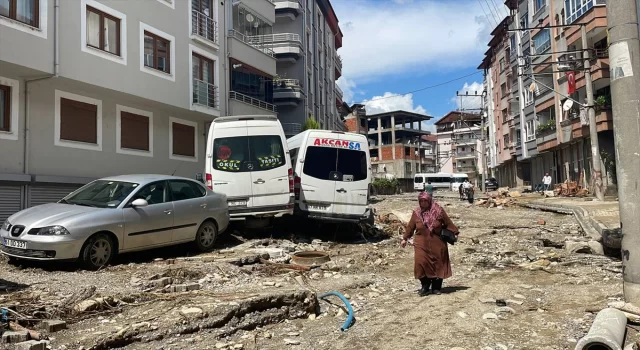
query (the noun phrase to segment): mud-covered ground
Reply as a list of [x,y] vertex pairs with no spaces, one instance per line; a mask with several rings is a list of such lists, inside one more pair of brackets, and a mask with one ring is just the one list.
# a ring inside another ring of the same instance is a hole
[[[351,227],[320,226],[313,223],[280,224],[265,232],[246,232],[240,228],[227,232],[219,240],[219,251],[196,256],[189,246],[173,247],[118,257],[113,265],[96,272],[80,270],[73,264],[9,264],[4,257],[0,262],[0,305],[13,307],[22,318],[66,320],[67,330],[48,334],[50,349],[346,349],[572,349],[579,338],[586,334],[598,309],[622,298],[621,262],[596,254],[573,253],[565,248],[565,240],[584,240],[580,227],[573,217],[521,208],[514,205],[499,209],[474,206],[449,198],[438,199],[461,230],[461,241],[450,247],[454,276],[446,281],[443,295],[422,297],[417,296],[418,283],[413,278],[413,250],[398,248],[401,225],[416,204],[415,194],[380,198],[376,206],[380,227],[387,235],[361,234]],[[309,272],[256,262],[256,255],[271,252],[271,261],[286,262],[288,253],[301,250],[323,250],[330,254],[331,262]],[[339,299],[333,297],[317,300],[315,294],[337,290],[351,301],[357,321],[345,332],[339,331],[347,316]],[[37,321],[22,323],[38,331]]]

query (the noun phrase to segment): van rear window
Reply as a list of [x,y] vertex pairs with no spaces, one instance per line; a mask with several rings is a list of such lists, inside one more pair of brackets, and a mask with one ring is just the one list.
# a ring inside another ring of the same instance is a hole
[[228,137],[218,138],[214,139],[213,156],[213,168],[220,171],[233,172],[266,171],[286,165],[286,161],[283,147],[281,139],[279,135],[262,135],[260,136],[250,136]]
[[415,177],[414,179],[414,183],[422,183],[424,182],[424,178],[422,177]]
[[304,163],[303,174],[322,180],[339,181],[359,181],[366,180],[368,176],[368,169],[366,157],[366,152],[353,150],[311,146],[307,148]]

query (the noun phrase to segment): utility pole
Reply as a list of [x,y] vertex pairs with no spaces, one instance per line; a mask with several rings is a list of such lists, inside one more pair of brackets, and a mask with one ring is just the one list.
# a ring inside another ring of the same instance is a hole
[[[586,84],[587,104],[587,108],[589,123],[589,127],[591,143],[591,148],[593,168],[593,177],[595,180],[595,192],[596,198],[600,201],[604,201],[604,196],[601,167],[601,160],[599,150],[599,143],[596,118],[594,104],[593,84],[591,74],[590,58],[587,38],[586,25],[581,25],[581,33],[583,50],[584,68]],[[608,6],[613,7],[613,2]]]
[[609,48],[613,115],[619,207],[623,237],[622,241],[623,283],[625,301],[640,306],[640,188],[638,179],[640,166],[640,138],[637,133],[640,128],[640,49],[638,19],[636,0],[617,0],[609,3],[607,7],[607,16],[609,36]]
[[524,67],[527,58],[523,58],[522,45],[522,33],[520,27],[519,9],[517,10],[515,15],[516,45],[517,49],[518,71],[519,104],[521,145],[522,153],[522,159],[528,158],[528,151],[526,143],[527,134],[522,132],[525,128],[525,99],[524,101],[525,94],[523,81]]

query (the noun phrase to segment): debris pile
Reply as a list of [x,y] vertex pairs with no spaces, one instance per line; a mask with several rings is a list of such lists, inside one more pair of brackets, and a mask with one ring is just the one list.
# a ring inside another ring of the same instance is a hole
[[509,189],[505,187],[488,193],[488,199],[481,199],[475,202],[475,206],[480,206],[488,208],[492,208],[503,209],[512,205],[515,204],[516,200],[515,198],[521,197],[520,192],[516,191],[509,191]]

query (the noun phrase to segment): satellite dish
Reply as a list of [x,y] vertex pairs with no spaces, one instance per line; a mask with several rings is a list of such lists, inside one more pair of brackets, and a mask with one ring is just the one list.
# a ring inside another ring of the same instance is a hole
[[534,92],[538,89],[537,85],[535,82],[530,85],[528,90],[533,93]]
[[569,99],[565,101],[563,105],[563,110],[565,111],[569,111],[573,106],[573,100]]

